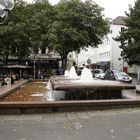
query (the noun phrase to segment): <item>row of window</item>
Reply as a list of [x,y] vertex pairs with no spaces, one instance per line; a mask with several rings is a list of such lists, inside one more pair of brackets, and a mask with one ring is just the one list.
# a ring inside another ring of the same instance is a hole
[[101,53],[99,55],[100,60],[102,58],[106,58],[110,57],[110,51],[105,52]]

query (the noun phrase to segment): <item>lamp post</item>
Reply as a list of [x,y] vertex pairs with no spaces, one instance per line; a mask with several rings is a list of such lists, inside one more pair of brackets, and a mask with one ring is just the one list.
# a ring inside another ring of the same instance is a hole
[[36,65],[38,57],[35,53],[32,53],[31,58],[33,61],[33,78],[36,79],[36,74],[37,70],[36,67],[37,69]]
[[6,20],[8,16],[8,12],[14,8],[14,0],[0,0],[0,20],[1,18],[0,24],[3,24]]
[[34,79],[36,79],[36,62],[34,58]]

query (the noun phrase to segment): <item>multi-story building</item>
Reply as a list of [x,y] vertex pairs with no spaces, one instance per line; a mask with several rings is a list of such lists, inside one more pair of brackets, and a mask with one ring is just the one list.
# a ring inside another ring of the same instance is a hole
[[120,44],[120,42],[115,41],[114,38],[116,38],[123,29],[126,28],[124,18],[126,18],[127,17],[118,16],[118,17],[111,21],[110,24],[110,33],[106,36],[104,37],[103,41],[104,42],[97,47],[99,48],[90,48],[85,51],[86,50],[81,51],[80,55],[79,53],[78,56],[78,66],[82,66],[84,63],[84,65],[88,65],[87,60],[91,59],[90,60],[91,62],[91,66],[95,66],[93,67],[104,69],[102,70],[113,69],[122,70],[129,73],[136,73],[138,68],[137,66],[130,67],[123,59],[121,56],[121,51],[123,50],[119,48]]

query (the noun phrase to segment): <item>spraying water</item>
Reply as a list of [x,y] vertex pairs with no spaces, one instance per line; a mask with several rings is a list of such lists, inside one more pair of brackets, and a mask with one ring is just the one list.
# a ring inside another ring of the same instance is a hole
[[50,81],[50,79],[47,83],[46,89],[47,88],[48,90],[52,90],[52,85]]
[[46,89],[47,88],[48,89],[47,92],[47,94],[45,94],[45,99],[46,97],[48,101],[54,101],[54,99],[52,93],[52,85],[50,81],[50,79],[47,83]]
[[56,91],[52,89],[52,84],[50,80],[47,82],[47,87],[46,85],[47,91],[45,95],[44,95],[48,102],[49,101],[53,101],[60,100],[65,98],[65,91]]
[[78,77],[74,66],[73,65],[70,69],[69,74],[69,78],[77,78]]
[[64,76],[69,76],[69,71],[67,70],[65,70]]
[[84,67],[86,68],[83,68],[81,75],[80,80],[84,81],[88,81],[93,80],[93,77],[91,72],[88,68]]

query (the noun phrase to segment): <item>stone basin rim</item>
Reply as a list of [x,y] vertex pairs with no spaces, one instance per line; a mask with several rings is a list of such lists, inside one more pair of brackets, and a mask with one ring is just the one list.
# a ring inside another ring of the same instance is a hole
[[52,101],[48,102],[34,101],[23,101],[19,102],[21,101],[11,102],[12,101],[4,102],[0,102],[0,108],[40,108],[57,107],[66,107],[83,106],[113,106],[130,105],[140,105],[140,99],[114,99],[110,100],[82,100],[78,101],[80,100],[66,101]]
[[[48,100],[48,102],[32,101],[24,101],[8,102],[10,101],[6,102],[0,102],[0,106],[1,110],[3,108],[39,108],[56,107],[64,107],[81,106],[109,106],[113,105],[117,106],[124,105],[140,105],[140,99],[115,99],[111,100],[82,100],[78,101],[80,100],[70,101],[53,101],[49,102]],[[23,81],[23,83],[19,82],[21,83],[19,85],[15,85],[15,89],[16,89],[21,86],[27,82],[29,81],[27,80],[28,81]],[[12,90],[14,89],[12,86]],[[11,90],[7,91],[10,92],[10,91]]]

